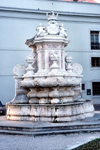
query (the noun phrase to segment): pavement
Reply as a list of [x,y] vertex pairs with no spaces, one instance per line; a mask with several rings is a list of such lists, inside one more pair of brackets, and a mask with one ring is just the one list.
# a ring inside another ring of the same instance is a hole
[[28,149],[37,150],[72,150],[72,149],[90,141],[93,139],[98,138],[100,138],[100,111],[95,111],[95,113],[94,117],[90,118],[85,118],[87,119],[71,122],[58,123],[38,122],[37,123],[26,121],[10,121],[6,119],[6,116],[0,116],[0,150],[30,150]]
[[62,135],[64,134],[58,135],[53,135],[39,136],[35,136],[37,137],[31,136],[9,135],[0,135],[0,150],[71,150],[76,147],[78,147],[78,146],[88,142],[96,138],[100,138],[100,133],[94,132],[96,133],[80,133],[70,134]]

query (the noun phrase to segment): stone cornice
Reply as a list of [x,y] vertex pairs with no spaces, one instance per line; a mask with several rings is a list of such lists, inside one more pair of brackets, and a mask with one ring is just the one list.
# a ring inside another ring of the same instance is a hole
[[[16,12],[25,13],[33,13],[45,15],[45,13],[46,13],[50,10],[44,10],[34,9],[30,9],[16,8],[12,7],[14,8],[10,7],[0,7],[0,11],[5,12],[9,13],[7,12],[13,12],[18,13]],[[67,12],[63,11],[56,11],[59,15],[60,17],[60,15],[64,16],[62,15],[66,16],[64,15],[68,16],[72,16],[87,17],[100,17],[100,13],[82,13],[76,12],[72,11],[74,12],[69,11],[71,12],[65,11]]]
[[49,36],[45,36],[47,37],[40,37],[35,39],[34,44],[45,42],[49,42],[53,41],[51,42],[61,43],[65,43],[66,46],[68,43],[68,39],[62,38],[64,37],[54,36],[55,37]]

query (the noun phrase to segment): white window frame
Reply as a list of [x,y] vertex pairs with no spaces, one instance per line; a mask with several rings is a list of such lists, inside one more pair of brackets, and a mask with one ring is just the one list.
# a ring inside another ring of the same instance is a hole
[[100,70],[100,67],[92,67],[91,62],[92,64],[91,59],[93,57],[100,57],[100,50],[97,54],[97,52],[92,52],[92,54],[90,54],[90,59],[89,57],[90,65],[90,70]]
[[99,66],[92,66],[92,58],[99,58],[99,65],[100,63],[100,57],[93,57],[95,56],[91,57],[91,67],[94,68],[100,68],[100,64]]
[[91,49],[91,31],[98,31],[99,33],[99,44],[100,42],[100,28],[96,29],[98,28],[94,29],[95,28],[89,30],[90,38],[90,51],[93,52],[100,52],[100,49],[96,50],[98,49]]

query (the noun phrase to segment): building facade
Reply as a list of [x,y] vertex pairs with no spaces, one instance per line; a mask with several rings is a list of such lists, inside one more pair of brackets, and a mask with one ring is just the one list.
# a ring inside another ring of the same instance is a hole
[[36,34],[36,30],[35,30],[39,23],[46,24],[46,13],[53,10],[59,14],[58,18],[58,22],[64,24],[64,26],[67,30],[68,37],[70,41],[69,45],[65,49],[67,54],[73,57],[73,63],[76,62],[83,66],[83,74],[82,93],[83,91],[82,97],[88,99],[92,99],[94,102],[94,104],[100,104],[100,4],[94,3],[96,4],[90,3],[76,2],[56,1],[48,0],[50,1],[42,0],[34,0],[27,1],[29,0],[24,0],[24,3],[18,0],[12,1],[14,0],[4,1],[0,0],[0,55],[1,59],[0,60],[0,101],[4,104],[9,101],[11,101],[14,97],[15,90],[14,88],[15,82],[13,78],[13,67],[20,62],[20,63],[25,64],[25,58],[31,50],[25,43],[26,40],[31,38]]

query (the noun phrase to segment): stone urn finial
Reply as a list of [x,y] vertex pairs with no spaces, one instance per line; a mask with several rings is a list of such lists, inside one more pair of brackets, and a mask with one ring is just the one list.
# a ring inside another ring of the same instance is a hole
[[24,74],[24,77],[28,76],[32,76],[34,73],[35,68],[33,68],[32,64],[33,66],[34,62],[33,53],[30,53],[26,58],[27,64],[28,62],[28,67],[26,69],[26,74]]

